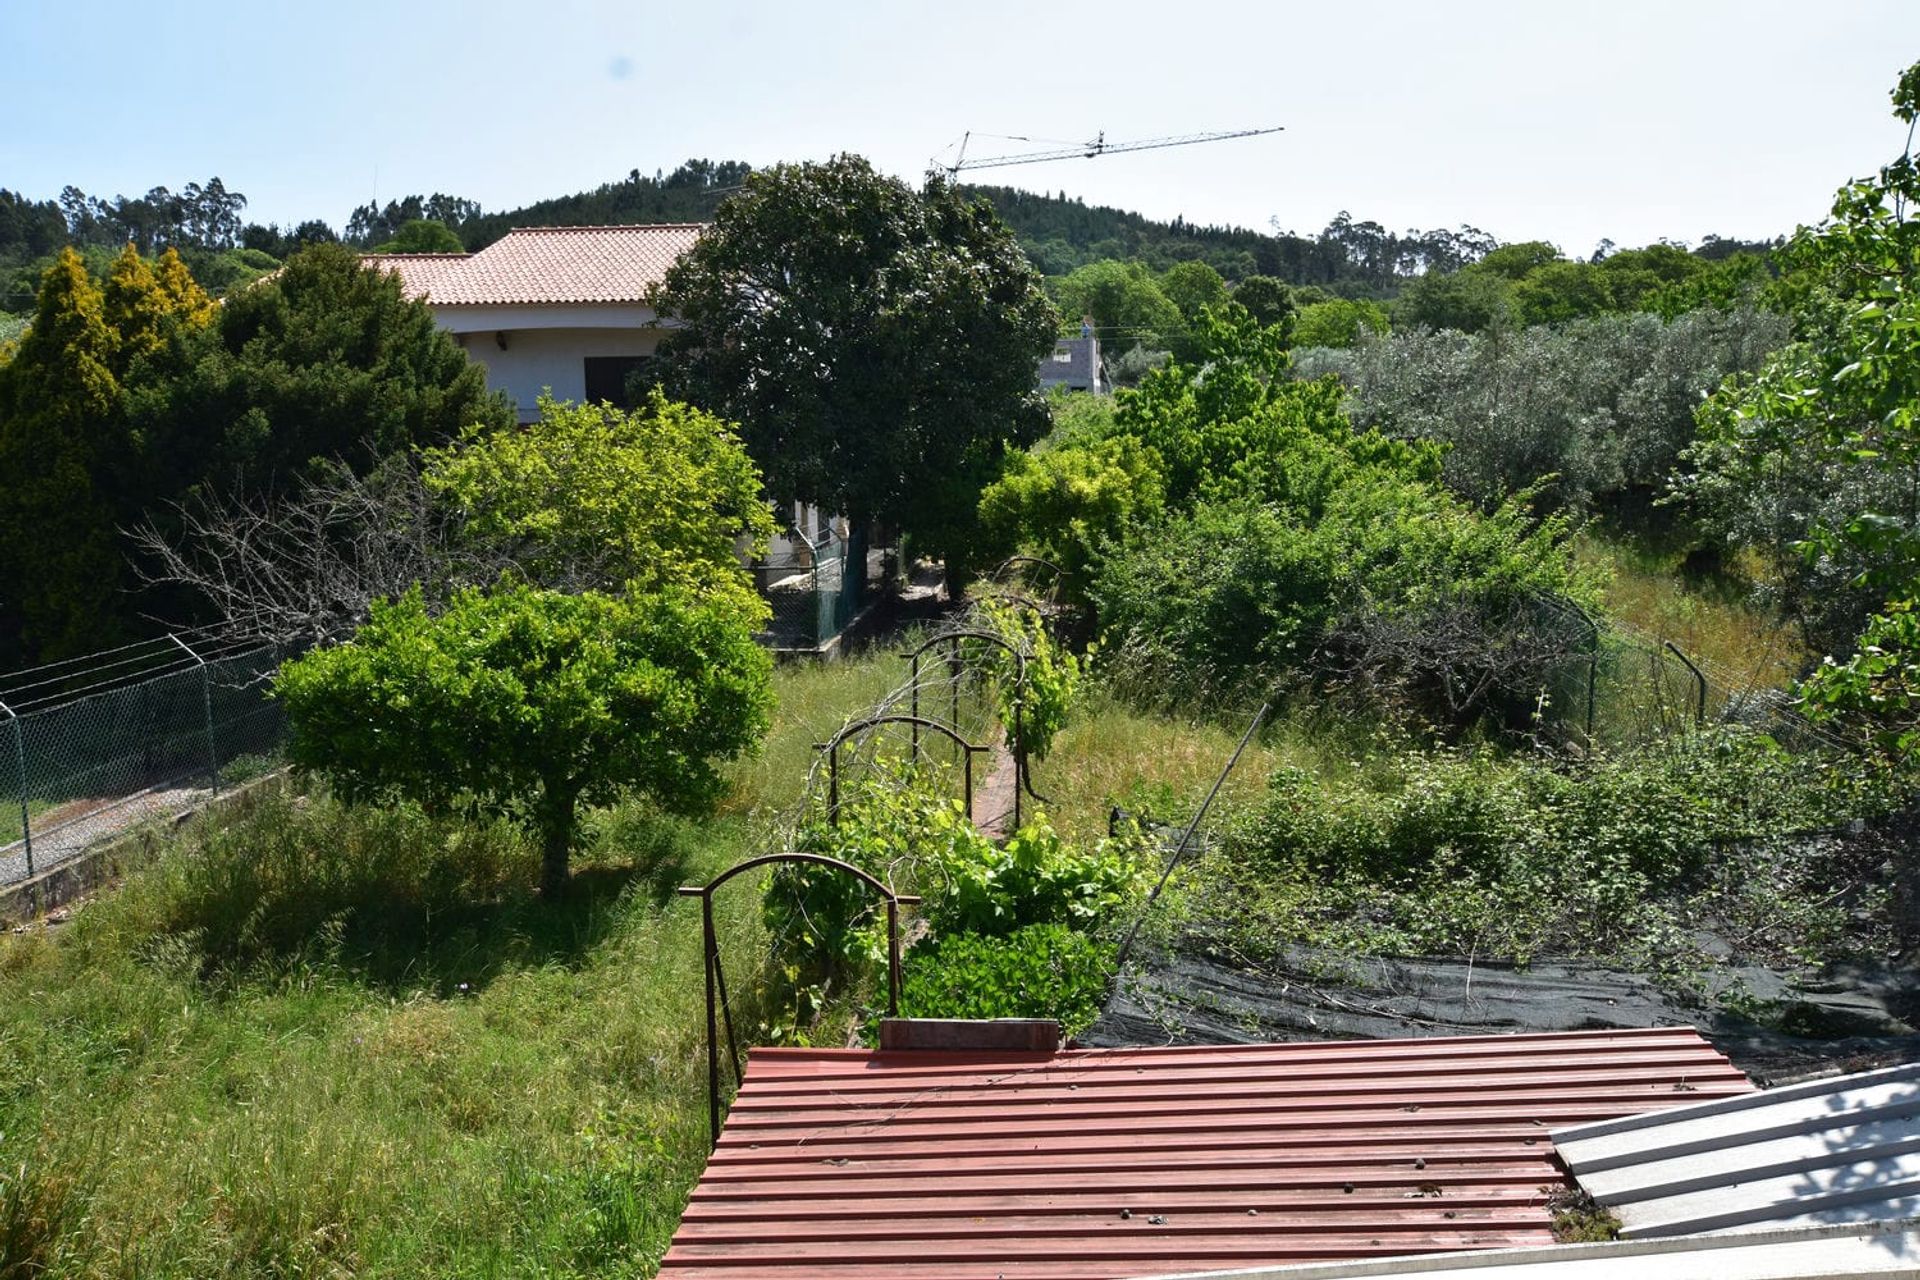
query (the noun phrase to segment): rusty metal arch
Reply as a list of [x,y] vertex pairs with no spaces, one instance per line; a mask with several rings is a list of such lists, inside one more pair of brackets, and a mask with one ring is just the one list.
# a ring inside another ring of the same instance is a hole
[[1000,580],[1009,569],[1015,566],[1031,565],[1047,569],[1053,574],[1047,593],[1050,597],[1055,596],[1066,575],[1064,570],[1056,563],[1041,557],[1026,555],[1014,555],[1006,558],[997,566],[989,576],[992,580]]
[[734,865],[704,885],[682,885],[677,891],[680,896],[699,897],[702,903],[703,941],[705,976],[710,1133],[712,1142],[717,1145],[720,1128],[720,1083],[718,1059],[719,1018],[723,1017],[737,1087],[744,1080],[720,959],[712,905],[714,892],[741,873],[770,865],[783,864],[815,865],[851,875],[869,887],[886,901],[889,968],[888,1017],[897,1017],[901,984],[898,909],[902,905],[918,905],[920,896],[899,894],[879,878],[851,863],[825,855],[798,851],[785,851],[756,857]]
[[838,752],[841,745],[849,737],[889,723],[906,723],[914,726],[914,744],[917,749],[920,729],[927,728],[945,735],[961,749],[964,762],[964,786],[967,811],[971,814],[973,790],[973,758],[975,753],[988,752],[988,747],[971,743],[950,724],[916,714],[906,715],[894,713],[868,717],[845,725],[826,743],[816,744],[816,748],[828,755],[829,779],[828,815],[830,824],[837,826],[840,803]]
[[[911,709],[914,715],[919,715],[919,676],[921,659],[930,648],[943,643],[959,643],[969,639],[978,639],[996,644],[1013,656],[1016,664],[1016,695],[1014,701],[1014,723],[1011,727],[1016,769],[1013,821],[1015,830],[1021,825],[1022,811],[1021,796],[1023,791],[1037,800],[1043,799],[1032,787],[1029,774],[1024,714],[1024,702],[1027,689],[1027,662],[1031,654],[999,633],[982,628],[956,628],[929,637],[910,653],[902,655],[910,660]],[[959,683],[957,670],[954,674],[952,722],[958,722]],[[917,728],[913,742],[918,747]]]

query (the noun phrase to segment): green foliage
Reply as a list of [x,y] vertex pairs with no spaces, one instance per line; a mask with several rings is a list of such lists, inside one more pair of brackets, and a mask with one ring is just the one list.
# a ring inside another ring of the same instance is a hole
[[353,800],[411,799],[435,810],[451,806],[514,818],[540,834],[543,847],[542,890],[551,895],[564,887],[581,804],[603,805],[632,788],[675,810],[695,812],[710,808],[725,791],[717,763],[750,750],[768,725],[770,657],[752,641],[755,618],[733,594],[696,599],[679,590],[614,598],[504,586],[490,595],[464,590],[439,617],[429,617],[418,594],[378,606],[352,642],[310,653],[283,666],[275,687],[294,731],[289,756],[297,765],[323,773],[342,795]]
[[1393,316],[1396,329],[1420,328],[1478,333],[1508,327],[1513,321],[1512,282],[1492,269],[1486,270],[1464,270],[1450,274],[1430,272],[1411,282],[1394,303]]
[[1272,276],[1254,275],[1241,281],[1233,288],[1231,299],[1246,309],[1256,322],[1265,327],[1280,326],[1290,332],[1299,308],[1293,291],[1286,283]]
[[982,492],[979,511],[982,528],[995,548],[1004,552],[1025,551],[1060,565],[1068,592],[1083,597],[1092,567],[1106,545],[1115,541],[1132,525],[1155,519],[1164,507],[1164,483],[1156,453],[1132,435],[1110,435],[1066,443],[1042,451],[1014,453],[1003,476]]
[[970,202],[940,180],[917,193],[854,156],[817,164],[782,165],[756,173],[718,211],[712,227],[669,272],[654,304],[683,323],[664,344],[666,386],[740,425],[776,499],[807,500],[861,522],[876,518],[898,527],[932,552],[963,559],[978,531],[974,508],[1008,448],[1029,443],[1045,429],[1044,406],[1033,384],[1036,363],[1054,341],[1058,318],[1012,236],[984,203]]
[[1378,303],[1345,299],[1331,299],[1302,306],[1293,327],[1291,340],[1296,347],[1344,348],[1359,345],[1366,335],[1384,335],[1389,329],[1388,311]]
[[1053,291],[1064,320],[1070,327],[1078,317],[1092,317],[1095,335],[1104,347],[1117,352],[1136,345],[1152,349],[1167,349],[1190,323],[1150,269],[1140,262],[1108,261],[1090,262],[1055,283]]
[[1696,312],[1665,323],[1652,315],[1604,316],[1513,333],[1479,335],[1410,329],[1346,352],[1295,349],[1296,373],[1303,378],[1337,373],[1348,388],[1346,407],[1356,425],[1398,437],[1430,440],[1446,446],[1444,473],[1449,486],[1483,507],[1494,507],[1515,491],[1553,477],[1543,488],[1548,502],[1577,510],[1598,508],[1616,516],[1640,511],[1662,491],[1679,455],[1693,438],[1693,416],[1702,398],[1730,374],[1758,368],[1768,352],[1788,338],[1786,321],[1771,313],[1748,309],[1736,312]]
[[[1705,521],[1728,537],[1754,541],[1786,562],[1805,554],[1807,567],[1787,581],[1788,591],[1811,605],[1814,643],[1837,648],[1863,621],[1872,597],[1844,598],[1843,587],[1865,585],[1881,595],[1908,594],[1920,556],[1920,510],[1911,478],[1920,467],[1920,225],[1910,215],[1920,191],[1920,175],[1909,149],[1871,179],[1850,183],[1837,193],[1828,222],[1800,230],[1779,256],[1808,284],[1795,318],[1798,341],[1774,353],[1755,376],[1730,381],[1700,410],[1700,442],[1689,457],[1695,468],[1681,486]],[[1920,117],[1920,63],[1903,75],[1893,94],[1894,114],[1909,125]]]
[[1554,323],[1603,313],[1615,309],[1615,300],[1605,268],[1601,265],[1567,261],[1552,261],[1539,266],[1514,282],[1511,298],[1515,317],[1522,326]]
[[980,601],[980,612],[987,626],[1002,635],[1024,656],[1025,689],[1016,678],[1021,667],[1008,652],[995,648],[989,657],[1001,701],[1000,720],[1010,735],[1017,720],[1030,762],[1044,761],[1057,734],[1066,724],[1077,695],[1085,659],[1055,639],[1044,617],[1026,606],[997,602],[989,598]]
[[1814,720],[1834,723],[1855,734],[1881,758],[1897,765],[1910,761],[1920,749],[1920,617],[1911,598],[1892,601],[1884,612],[1869,619],[1855,653],[1842,663],[1829,656],[1800,688],[1801,706]]
[[1539,954],[1590,955],[1665,972],[1686,961],[1683,920],[1714,927],[1749,955],[1774,962],[1797,957],[1788,948],[1825,945],[1844,932],[1846,909],[1834,906],[1834,877],[1854,873],[1810,856],[1794,836],[1885,808],[1895,793],[1831,756],[1789,753],[1765,735],[1728,728],[1621,755],[1566,762],[1481,751],[1411,751],[1374,757],[1363,771],[1342,775],[1276,770],[1266,801],[1230,822],[1219,864],[1229,883],[1212,902],[1243,893],[1288,917],[1256,926],[1313,945],[1416,954],[1468,954],[1524,960]]
[[737,548],[762,553],[775,529],[757,469],[730,425],[693,407],[668,400],[656,389],[642,407],[629,412],[604,404],[561,404],[542,397],[538,422],[523,427],[468,429],[458,445],[427,451],[425,482],[464,512],[469,535],[501,541],[515,549],[514,562],[536,582],[612,591],[627,588],[647,592],[678,586],[701,592],[725,586],[760,604],[747,587]]
[[1115,957],[1115,949],[1063,924],[1034,924],[1001,936],[947,933],[909,950],[902,965],[902,1011],[905,1016],[976,1019],[1011,1018],[1052,1018],[1060,1023],[1064,1034],[1071,1036],[1091,1025],[1099,1016]]
[[1042,814],[1036,816],[1000,845],[981,837],[969,847],[937,846],[961,855],[918,869],[918,882],[935,890],[921,908],[938,934],[1006,935],[1033,924],[1062,923],[1084,930],[1094,928],[1127,901],[1139,885],[1141,871],[1131,841],[1103,840],[1086,852],[1073,850],[1056,835]]
[[1433,446],[1392,441],[1375,433],[1355,434],[1342,411],[1340,390],[1333,382],[1301,383],[1289,376],[1290,361],[1279,329],[1262,329],[1242,310],[1230,305],[1224,313],[1203,316],[1204,368],[1176,362],[1146,377],[1139,389],[1119,396],[1118,429],[1151,446],[1164,465],[1169,506],[1180,507],[1200,497],[1247,495],[1308,510],[1317,509],[1348,467],[1379,465],[1422,479],[1437,477],[1440,454]]
[[[999,846],[978,831],[961,805],[923,786],[867,787],[842,799],[837,825],[819,814],[800,831],[795,847],[839,858],[874,874],[897,891],[921,894],[920,912],[938,936],[956,933],[1004,935],[1033,924],[1052,923],[1094,929],[1138,890],[1143,870],[1137,838],[1104,839],[1080,851],[1062,841],[1040,814]],[[797,989],[854,974],[885,959],[873,891],[842,873],[798,864],[777,869],[764,896],[764,914],[776,961]]]
[[372,248],[372,253],[460,253],[465,251],[465,246],[457,233],[443,222],[428,218],[415,218],[404,222],[387,241]]
[[1482,516],[1438,489],[1381,468],[1345,467],[1313,507],[1205,501],[1182,516],[1143,530],[1121,552],[1105,558],[1093,587],[1109,656],[1127,686],[1154,703],[1236,704],[1280,687],[1343,687],[1407,706],[1441,725],[1459,727],[1489,714],[1518,728],[1564,655],[1549,642],[1555,623],[1533,603],[1540,595],[1592,600],[1591,587],[1571,564],[1563,520],[1534,521],[1521,499]]
[[426,303],[405,299],[397,276],[362,266],[355,252],[335,244],[316,244],[291,257],[279,274],[228,299],[202,340],[186,344],[181,375],[138,390],[130,403],[132,423],[163,467],[164,489],[177,493],[215,477],[253,491],[287,485],[316,458],[339,458],[361,472],[396,451],[448,442],[473,424],[510,427],[515,418],[503,397],[486,391],[485,373],[436,322]]

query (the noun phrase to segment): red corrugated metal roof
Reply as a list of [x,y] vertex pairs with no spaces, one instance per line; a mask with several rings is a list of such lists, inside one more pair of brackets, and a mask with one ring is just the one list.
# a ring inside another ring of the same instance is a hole
[[704,228],[702,224],[655,224],[589,227],[542,227],[514,229],[479,253],[368,255],[363,261],[397,271],[409,295],[439,305],[540,305],[594,303],[633,304],[643,302],[650,288],[661,281],[669,267],[691,247]]
[[660,1274],[668,1280],[887,1276],[923,1280],[1089,1280],[1260,1265],[1551,1243],[1546,1191],[1570,1185],[1553,1154],[1548,1127],[1744,1093],[1751,1083],[1690,1028],[1539,1035],[1005,1054],[755,1049],[715,1152],[689,1203]]

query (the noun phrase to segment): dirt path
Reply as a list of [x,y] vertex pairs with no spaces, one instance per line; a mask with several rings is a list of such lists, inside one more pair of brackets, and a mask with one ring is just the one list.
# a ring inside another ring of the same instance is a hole
[[1017,766],[1003,733],[996,733],[991,753],[984,768],[984,778],[977,778],[974,788],[971,817],[974,824],[982,833],[995,840],[1002,840],[1013,832],[1016,796],[1019,783]]

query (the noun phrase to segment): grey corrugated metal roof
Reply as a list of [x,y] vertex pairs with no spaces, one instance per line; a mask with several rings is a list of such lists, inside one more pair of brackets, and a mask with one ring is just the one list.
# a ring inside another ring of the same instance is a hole
[[1582,1187],[1617,1215],[1627,1239],[1749,1229],[1794,1224],[1889,1221],[1920,1217],[1920,1062],[1617,1120],[1555,1130],[1553,1144]]

